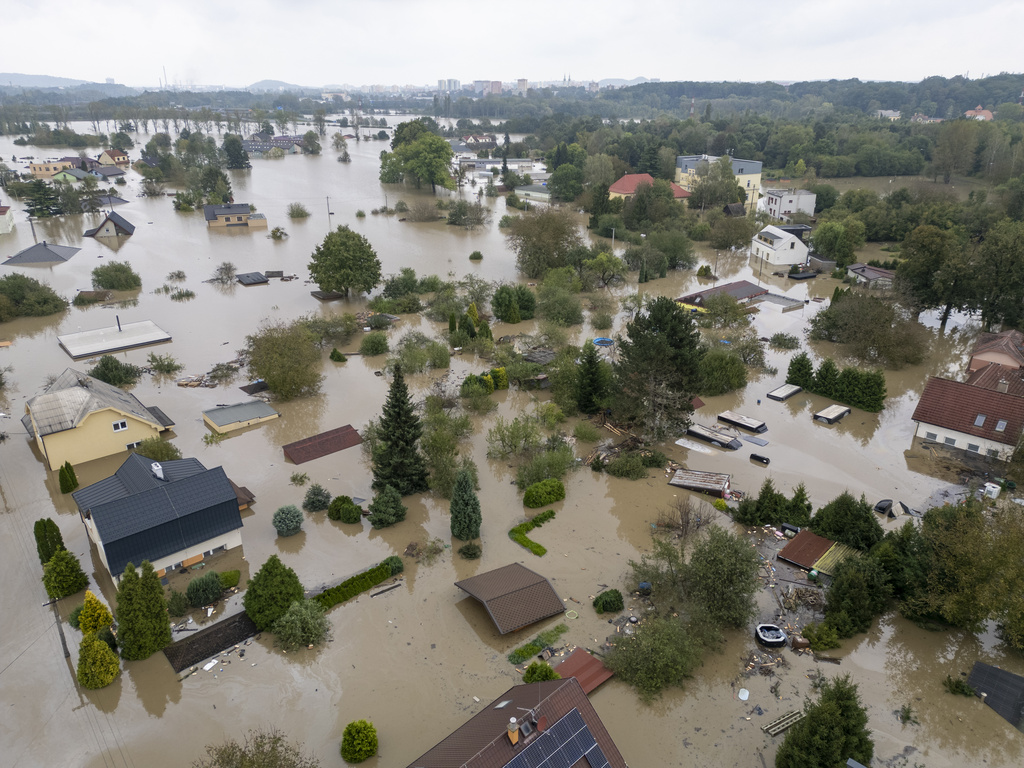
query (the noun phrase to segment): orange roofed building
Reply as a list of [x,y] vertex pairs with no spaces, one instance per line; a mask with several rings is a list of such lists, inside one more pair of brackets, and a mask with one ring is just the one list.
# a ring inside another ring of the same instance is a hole
[[[609,198],[628,198],[635,194],[637,187],[642,183],[653,187],[655,179],[649,174],[644,173],[640,174],[629,174],[625,175],[609,187]],[[673,182],[669,182],[674,198],[678,200],[691,197],[689,192]]]

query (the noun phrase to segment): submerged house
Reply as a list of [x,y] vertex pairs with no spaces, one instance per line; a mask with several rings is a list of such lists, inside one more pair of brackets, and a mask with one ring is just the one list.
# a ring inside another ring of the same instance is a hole
[[241,545],[240,499],[221,467],[207,469],[195,458],[158,462],[133,453],[113,475],[72,494],[90,539],[96,545],[103,563],[116,582],[129,562],[139,567],[144,560],[150,561],[159,575],[201,562],[206,556]]
[[268,224],[264,214],[252,213],[249,204],[239,203],[216,205],[203,205],[204,216],[209,228],[233,227],[266,228]]
[[122,452],[137,446],[142,440],[156,436],[175,425],[159,408],[145,406],[132,394],[68,367],[43,393],[28,400],[22,422],[29,436],[35,440],[50,469],[56,470],[67,461],[74,465]]
[[119,214],[114,212],[108,212],[97,227],[86,230],[84,234],[85,237],[105,237],[128,236],[132,235],[136,227]]
[[1009,387],[992,389],[933,376],[928,381],[912,417],[916,424],[915,436],[951,448],[986,457],[1009,461],[1024,429],[1024,398],[1010,392]]

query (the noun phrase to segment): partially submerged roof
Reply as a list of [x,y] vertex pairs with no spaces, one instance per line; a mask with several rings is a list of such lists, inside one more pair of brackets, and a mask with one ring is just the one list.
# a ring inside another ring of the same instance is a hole
[[982,700],[1000,715],[1014,726],[1019,726],[1024,716],[1024,678],[1011,672],[979,661],[975,663],[967,682],[979,694],[987,694]]
[[483,604],[501,634],[506,634],[544,619],[564,612],[565,607],[550,583],[546,578],[516,562],[455,583],[455,585]]
[[117,235],[129,236],[133,234],[136,227],[119,214],[111,211],[100,222],[98,226],[85,231],[84,236],[89,237],[95,237],[108,221],[112,224]]
[[603,661],[582,648],[577,648],[574,652],[564,659],[556,668],[556,672],[564,679],[575,677],[580,684],[584,693],[588,694],[615,674],[606,667]]
[[16,253],[2,264],[7,265],[34,264],[65,262],[81,249],[76,247],[57,245],[48,243],[44,240]]
[[[409,768],[451,768],[456,765],[465,768],[583,768],[626,768],[626,763],[601,720],[575,678],[516,685],[486,706],[477,714],[427,752],[409,764]],[[510,720],[514,722],[515,744],[509,737]]]
[[295,442],[283,446],[284,455],[295,464],[301,464],[362,443],[362,439],[356,430],[350,425],[345,426],[332,430]]
[[281,415],[268,404],[260,400],[254,400],[225,406],[220,406],[203,411],[203,415],[216,425],[222,427],[230,424],[258,419],[272,418]]
[[28,400],[27,405],[35,422],[36,429],[41,436],[75,428],[91,413],[109,408],[131,415],[158,428],[166,425],[132,394],[68,367],[42,394]]
[[[638,174],[626,174],[609,187],[609,193],[613,194],[630,195],[635,194],[637,187],[642,184],[654,187],[654,177],[647,173],[640,173]],[[673,182],[670,182],[670,186],[674,197],[678,199],[689,197],[692,194]]]
[[680,303],[700,306],[710,297],[720,293],[725,293],[738,301],[742,301],[768,293],[768,289],[743,280],[724,284],[676,299]]
[[246,273],[240,273],[236,275],[237,282],[247,286],[269,283],[268,278],[263,273],[257,272],[250,272]]
[[1024,366],[1024,334],[1014,328],[1000,333],[992,333],[984,332],[979,335],[972,353],[972,357],[987,352],[993,352],[1005,354],[1022,366]]
[[74,359],[155,344],[171,340],[171,336],[151,321],[141,321],[133,323],[124,323],[114,326],[69,334],[58,335],[58,341],[68,354]]
[[778,553],[778,558],[808,570],[814,568],[816,563],[824,556],[833,545],[833,541],[817,535],[804,528]]
[[249,204],[241,203],[236,204],[208,205],[203,205],[205,221],[211,221],[216,220],[218,216],[229,215],[247,215],[251,212]]
[[1024,399],[1014,395],[933,376],[928,381],[912,417],[914,421],[941,427],[976,437],[1015,446],[1024,426]]

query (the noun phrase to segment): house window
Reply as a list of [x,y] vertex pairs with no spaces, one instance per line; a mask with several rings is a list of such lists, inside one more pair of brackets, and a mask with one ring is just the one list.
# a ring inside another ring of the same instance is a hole
[[236,217],[236,221],[240,222],[242,221],[242,217],[241,216],[237,216],[239,217]]
[[986,416],[980,413],[976,418],[973,425],[977,427],[981,427],[985,424]]
[[987,452],[987,456],[990,458],[998,458],[999,454],[998,450],[994,449],[988,449]]
[[113,431],[116,432],[127,430],[128,426],[126,420],[121,420],[113,423]]
[[969,452],[980,453],[980,447],[978,444],[974,444],[968,443],[967,449]]
[[790,245],[790,249],[795,249],[795,242],[791,242]]
[[937,433],[932,432],[928,432],[926,431],[925,435],[925,439],[935,441],[937,441],[938,435],[937,437]]
[[951,446],[955,446],[956,444],[955,438],[947,437],[943,440],[945,444]]
[[1006,428],[1007,424],[1007,420],[998,420],[995,429],[996,432],[1004,432]]
[[140,446],[141,445],[141,441],[137,441],[132,443],[126,444],[126,450],[131,450]]

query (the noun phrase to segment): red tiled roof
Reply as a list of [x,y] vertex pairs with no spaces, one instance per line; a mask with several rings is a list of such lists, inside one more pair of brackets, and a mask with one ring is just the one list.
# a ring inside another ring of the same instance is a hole
[[[553,726],[575,710],[612,768],[627,768],[623,757],[576,679],[571,678],[514,686],[489,704],[477,714],[427,752],[409,764],[409,768],[502,768],[538,742],[544,732],[549,732]],[[531,733],[524,736],[521,730],[516,746],[506,736],[510,718],[516,720],[519,725],[530,724]],[[594,764],[583,756],[573,765],[586,766]],[[541,764],[538,760],[527,763],[531,765]],[[552,761],[544,765],[560,764]]]
[[[1003,444],[1015,445],[1024,427],[1024,398],[938,377],[932,377],[928,381],[912,417],[914,421],[937,426]],[[982,425],[975,427],[975,422],[980,415],[986,416]],[[1004,429],[997,431],[999,421],[1005,421]]]
[[283,446],[284,455],[295,464],[300,464],[360,444],[362,440],[357,431],[350,425],[345,426]]
[[1001,365],[993,362],[987,364],[971,373],[965,382],[969,385],[1000,392],[1000,384],[1005,383],[1006,387],[1005,391],[1018,397],[1024,397],[1024,380],[1019,369]]
[[979,335],[972,353],[972,357],[990,351],[1006,354],[1024,365],[1024,334],[1016,330],[1009,330],[997,334],[991,333],[983,333]]
[[[641,174],[626,174],[621,178],[609,187],[609,193],[613,194],[630,195],[634,194],[637,187],[642,183],[653,186],[655,179],[649,174],[643,173]],[[670,182],[674,197],[677,199],[689,197],[690,193],[672,182]]]
[[818,560],[833,546],[834,542],[819,536],[806,529],[801,531],[778,553],[777,558],[794,564],[802,568],[811,569]]
[[0,215],[4,215],[10,210],[10,206],[0,206]]
[[501,634],[511,632],[564,611],[565,607],[548,580],[517,562],[455,583],[455,584],[484,605]]
[[577,679],[585,693],[588,694],[615,674],[603,664],[605,663],[582,648],[577,648],[572,654],[567,657],[557,666],[556,671],[563,679],[573,677]]

